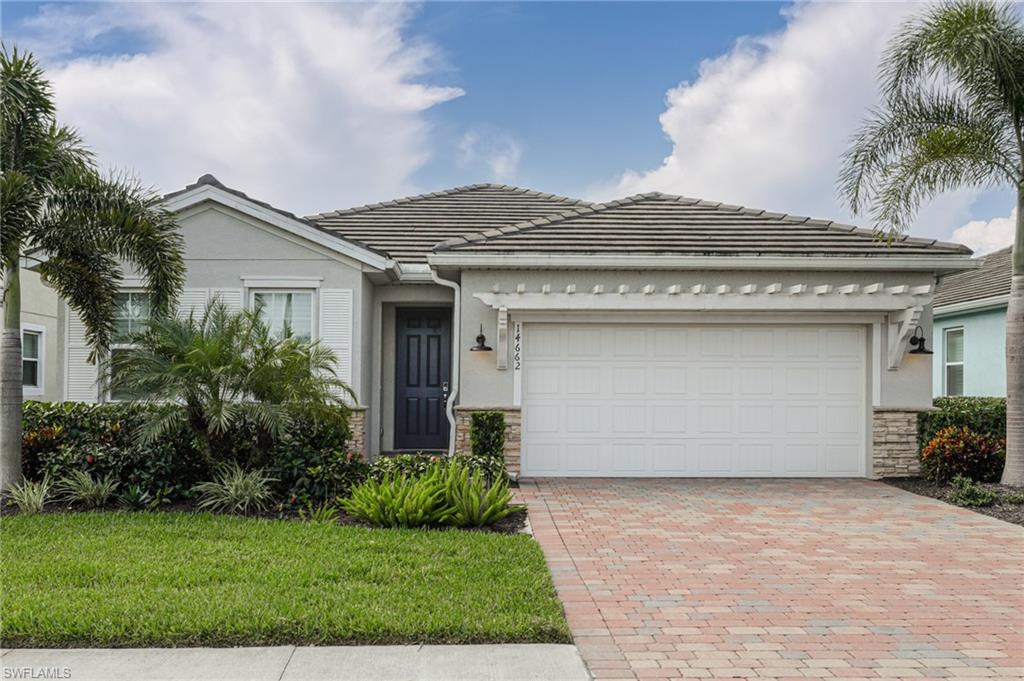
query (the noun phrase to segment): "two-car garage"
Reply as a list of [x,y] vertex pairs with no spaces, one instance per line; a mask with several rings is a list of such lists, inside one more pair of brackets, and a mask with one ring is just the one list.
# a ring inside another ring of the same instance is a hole
[[865,326],[850,325],[768,325],[576,324],[530,323],[523,325],[521,391],[523,418],[522,476],[564,476],[857,477],[866,475],[867,386]]

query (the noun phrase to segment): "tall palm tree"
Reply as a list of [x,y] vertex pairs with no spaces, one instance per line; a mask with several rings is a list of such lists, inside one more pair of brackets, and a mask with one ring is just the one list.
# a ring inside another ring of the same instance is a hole
[[[345,409],[344,396],[355,397],[350,388],[335,375],[336,355],[317,341],[299,340],[287,328],[282,336],[275,336],[263,320],[259,309],[233,312],[217,300],[198,315],[194,312],[186,319],[167,317],[153,320],[145,331],[132,337],[132,348],[114,353],[108,361],[112,389],[146,402],[182,405],[181,409],[154,411],[140,433],[143,442],[151,442],[184,426],[191,431],[209,466],[223,463],[236,449],[229,436],[240,423],[254,423],[258,437],[258,456],[263,456],[286,431],[297,412],[315,419],[330,420],[338,417],[338,409]],[[256,460],[248,463],[262,464],[266,461]]]
[[855,212],[870,210],[879,228],[893,232],[904,232],[921,203],[940,193],[963,186],[984,187],[1008,186],[1017,192],[1017,204],[1011,293],[1007,315],[1007,455],[1003,483],[1024,485],[1024,131],[1024,28],[1014,6],[983,0],[958,0],[929,8],[907,21],[890,43],[879,70],[884,101],[855,136],[845,156],[839,190]]
[[128,177],[101,177],[90,152],[73,129],[58,125],[51,87],[32,54],[1,48],[0,55],[0,263],[2,267],[3,318],[0,351],[0,491],[21,478],[22,365],[20,272],[23,262],[36,260],[41,275],[82,319],[95,359],[108,345],[114,330],[115,295],[121,281],[123,263],[134,268],[145,278],[155,314],[166,313],[173,305],[184,278],[183,243],[172,215],[159,207],[159,198]]

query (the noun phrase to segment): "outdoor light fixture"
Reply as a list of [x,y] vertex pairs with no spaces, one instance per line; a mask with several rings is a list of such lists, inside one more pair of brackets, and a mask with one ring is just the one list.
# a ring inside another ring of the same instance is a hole
[[492,351],[492,348],[486,345],[486,338],[483,332],[483,326],[481,323],[479,335],[476,338],[476,345],[470,348],[471,351],[478,352],[487,352]]
[[923,334],[922,326],[918,325],[914,333],[914,336],[909,339],[909,342],[914,348],[907,354],[932,355],[934,352],[926,348],[926,340]]

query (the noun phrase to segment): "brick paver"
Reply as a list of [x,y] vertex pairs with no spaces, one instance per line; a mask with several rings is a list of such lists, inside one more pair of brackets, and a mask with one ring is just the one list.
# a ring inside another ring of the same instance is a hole
[[1024,678],[1024,528],[875,482],[859,480],[546,480],[524,481],[518,493],[529,505],[531,525],[546,554],[576,642],[595,679],[731,678],[746,677],[781,679],[833,678],[908,679]]

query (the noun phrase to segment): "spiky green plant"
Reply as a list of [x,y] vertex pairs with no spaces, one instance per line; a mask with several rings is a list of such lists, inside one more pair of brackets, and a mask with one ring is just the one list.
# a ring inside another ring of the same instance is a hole
[[63,500],[73,503],[80,503],[90,508],[99,508],[105,506],[119,485],[111,475],[95,478],[83,471],[77,470],[58,481],[56,488]]
[[10,485],[7,491],[11,502],[23,513],[27,514],[40,513],[49,499],[52,486],[51,480],[46,475],[40,481],[23,480],[22,482]]
[[156,316],[170,311],[184,279],[183,242],[173,216],[160,206],[160,197],[129,176],[101,176],[91,153],[74,130],[57,122],[52,87],[32,54],[0,48],[0,263],[2,270],[3,319],[0,340],[0,489],[21,479],[21,318],[20,269],[24,261],[32,262],[49,284],[81,319],[95,356],[108,347],[114,330],[115,296],[122,281],[122,262],[130,265],[143,275]]
[[446,502],[453,512],[448,520],[449,524],[458,527],[480,527],[491,526],[511,514],[525,510],[525,506],[511,504],[513,494],[509,486],[507,478],[499,478],[489,485],[481,471],[475,470],[457,461],[448,464],[446,472]]
[[241,421],[253,422],[260,430],[263,453],[286,431],[294,414],[302,412],[315,418],[335,418],[345,396],[353,393],[335,374],[336,357],[332,350],[315,341],[304,341],[289,334],[275,336],[256,310],[232,311],[217,300],[198,314],[194,310],[187,318],[165,318],[152,321],[144,332],[133,337],[133,348],[115,354],[108,362],[112,385],[139,400],[182,405],[182,409],[156,411],[139,433],[143,443],[151,443],[183,426],[192,431],[209,465],[217,465],[230,454],[231,444],[223,439]]
[[447,522],[455,510],[447,505],[444,469],[439,465],[433,465],[424,476],[387,475],[380,481],[371,478],[352,489],[350,498],[338,501],[345,511],[355,517],[377,526],[410,528],[441,525]]
[[192,490],[200,495],[198,507],[204,510],[245,514],[265,510],[273,498],[269,485],[275,480],[267,475],[263,469],[246,471],[236,463],[232,462],[222,466],[215,480],[198,484]]
[[891,42],[881,64],[880,77],[884,101],[858,132],[845,156],[839,189],[855,213],[870,211],[879,229],[892,235],[906,231],[920,205],[943,192],[963,187],[1008,187],[1016,193],[1017,206],[1011,290],[1006,322],[1007,392],[1007,452],[1003,483],[1024,485],[1024,25],[1014,5],[986,0],[958,0],[926,7],[906,23]]

